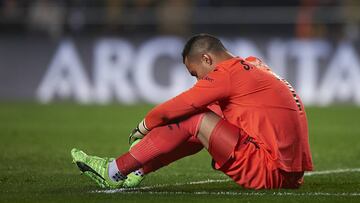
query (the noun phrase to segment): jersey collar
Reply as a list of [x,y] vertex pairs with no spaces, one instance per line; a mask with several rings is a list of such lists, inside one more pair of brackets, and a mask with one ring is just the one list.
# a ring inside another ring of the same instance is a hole
[[231,66],[235,63],[243,59],[238,56],[235,57],[231,58],[232,59],[225,60],[217,64],[216,67],[227,67]]

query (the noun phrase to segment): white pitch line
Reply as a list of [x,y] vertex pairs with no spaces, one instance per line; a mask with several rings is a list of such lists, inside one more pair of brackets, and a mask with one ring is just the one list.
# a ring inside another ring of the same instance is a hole
[[[207,180],[197,181],[181,183],[167,184],[159,184],[150,186],[146,186],[135,188],[124,188],[108,190],[97,190],[92,192],[97,193],[106,193],[108,194],[121,192],[130,193],[134,193],[138,194],[142,193],[155,194],[210,194],[208,195],[215,194],[228,194],[233,193],[233,195],[253,195],[261,193],[227,192],[170,192],[164,192],[148,191],[144,192],[143,190],[149,190],[167,187],[177,186],[192,185],[201,185],[203,184],[214,183],[231,182],[231,179],[209,179]],[[310,194],[321,196],[360,196],[360,193],[325,193],[321,192],[311,193],[291,193],[277,192],[272,195],[288,195],[299,196],[303,195]],[[303,176],[309,176],[322,175],[333,174],[355,172],[360,172],[360,168],[355,168],[351,169],[346,169],[326,170],[322,171],[306,172]],[[263,193],[264,195],[269,193]]]
[[231,192],[227,191],[211,192],[207,191],[193,192],[187,192],[177,191],[173,192],[169,191],[145,191],[147,192],[141,191],[127,191],[126,194],[142,194],[163,195],[221,195],[242,196],[263,196],[267,195],[274,196],[360,196],[360,193],[340,193],[318,192],[305,192],[301,193],[287,192],[275,192],[271,193],[259,192]]
[[194,185],[198,185],[212,183],[230,182],[233,180],[229,179],[220,179],[216,180],[212,179],[208,179],[208,180],[197,181],[181,183],[165,184],[158,184],[150,186],[146,186],[135,188],[123,188],[107,190],[97,190],[93,192],[98,193],[110,193],[125,192],[138,191],[145,190],[149,190],[167,187],[175,186]]
[[328,170],[320,171],[306,172],[305,175],[306,176],[323,175],[332,174],[342,173],[355,172],[360,172],[360,168],[354,168],[352,169],[344,169]]

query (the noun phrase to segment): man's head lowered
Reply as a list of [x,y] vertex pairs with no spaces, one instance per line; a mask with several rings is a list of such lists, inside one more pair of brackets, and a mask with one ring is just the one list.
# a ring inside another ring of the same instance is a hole
[[223,61],[234,57],[224,46],[219,39],[211,35],[207,34],[199,34],[190,38],[185,45],[182,54],[183,62],[192,76],[196,77],[198,79],[202,78],[215,68],[216,64]]

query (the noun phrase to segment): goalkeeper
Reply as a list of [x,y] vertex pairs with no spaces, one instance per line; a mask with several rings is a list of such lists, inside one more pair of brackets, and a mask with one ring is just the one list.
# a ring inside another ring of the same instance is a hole
[[144,175],[156,170],[186,156],[194,154],[205,148],[213,158],[213,167],[223,172],[242,187],[255,189],[290,188],[298,188],[303,182],[304,171],[311,171],[313,168],[308,139],[308,126],[304,107],[298,95],[289,83],[272,72],[269,67],[260,60],[254,57],[242,58],[233,56],[216,37],[206,34],[201,34],[191,37],[184,47],[182,54],[184,63],[190,74],[198,79],[197,83],[192,88],[157,106],[149,112],[130,136],[131,149],[116,159],[109,159],[93,156],[89,156],[77,149],[72,150],[72,156],[78,167],[101,186],[109,188],[130,187],[137,186],[142,180]]

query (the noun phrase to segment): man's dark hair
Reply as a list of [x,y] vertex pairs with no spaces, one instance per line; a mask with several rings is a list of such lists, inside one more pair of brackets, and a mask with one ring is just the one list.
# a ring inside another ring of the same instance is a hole
[[209,34],[199,34],[191,37],[186,43],[182,52],[183,61],[185,64],[185,57],[190,56],[198,53],[211,52],[226,51],[226,49],[219,39]]

